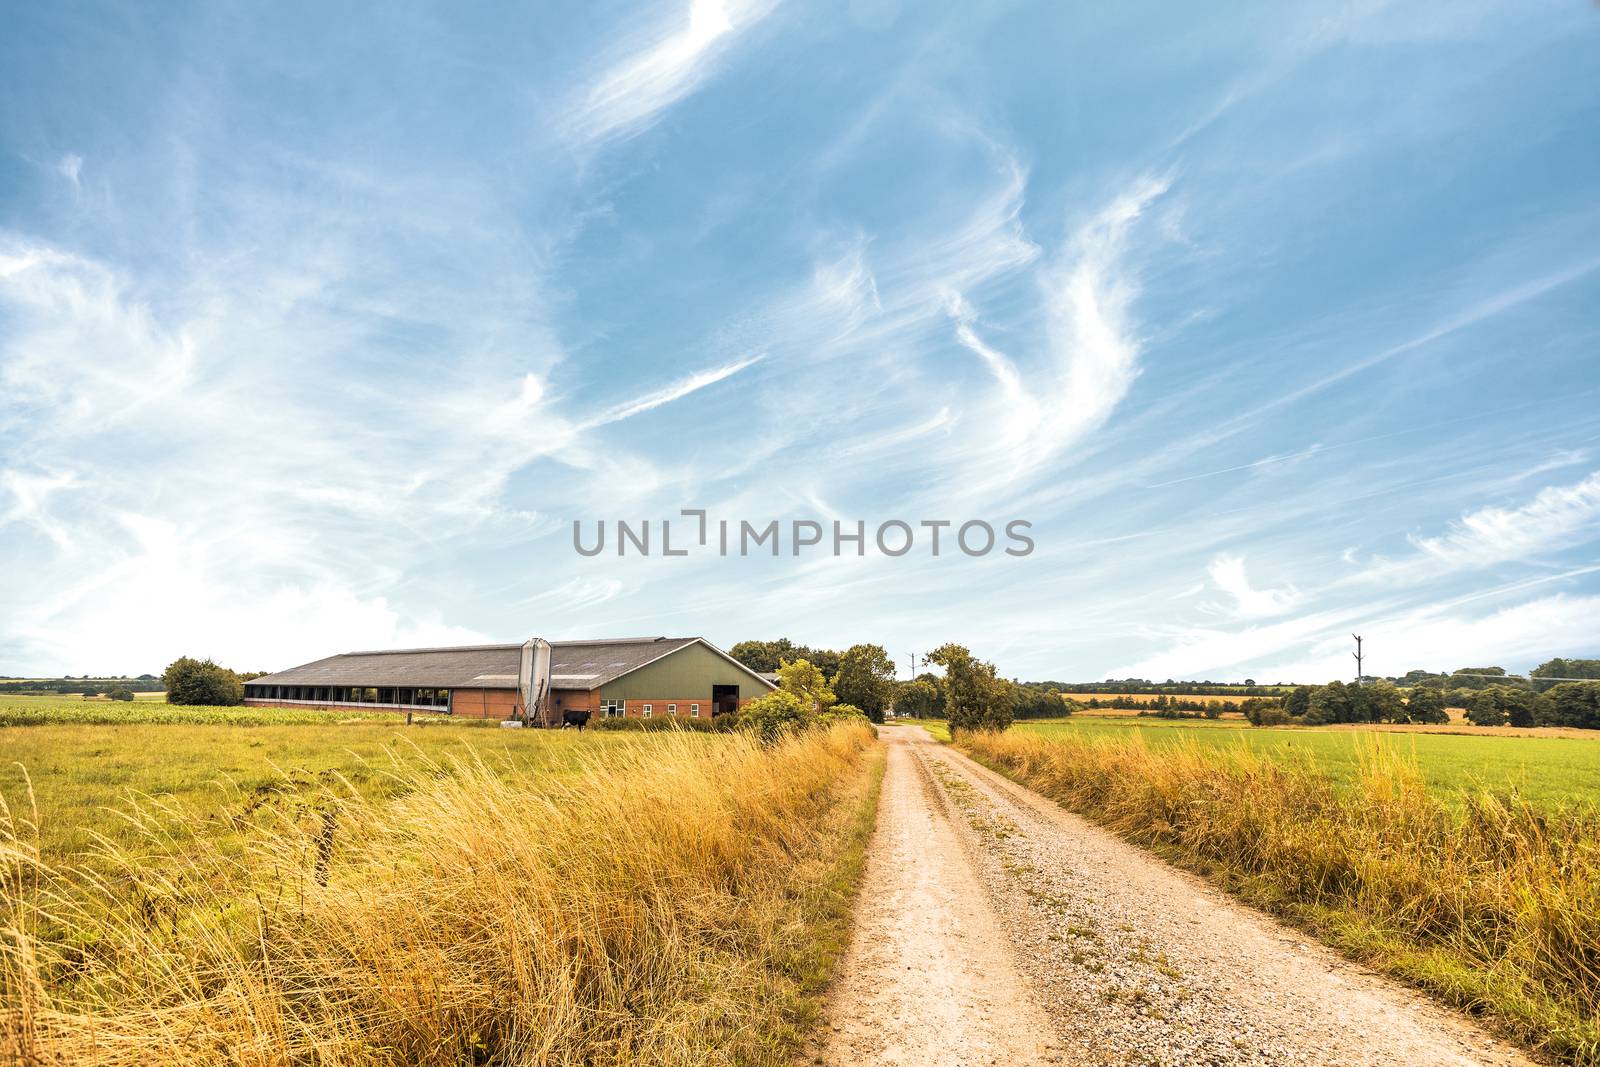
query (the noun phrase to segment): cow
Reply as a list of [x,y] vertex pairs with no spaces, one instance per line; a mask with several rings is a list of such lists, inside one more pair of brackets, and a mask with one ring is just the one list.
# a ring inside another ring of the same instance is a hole
[[591,716],[591,712],[585,711],[568,710],[563,712],[562,729],[572,725],[581,731],[585,728]]

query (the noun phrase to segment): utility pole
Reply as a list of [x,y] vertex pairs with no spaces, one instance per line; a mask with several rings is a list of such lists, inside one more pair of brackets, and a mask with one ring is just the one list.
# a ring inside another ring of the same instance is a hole
[[916,675],[916,665],[917,655],[913,652],[910,656],[910,678],[915,681]]
[[1356,685],[1361,685],[1364,674],[1363,667],[1362,636],[1351,634],[1356,643],[1356,650],[1353,655],[1357,662],[1358,669],[1356,679]]

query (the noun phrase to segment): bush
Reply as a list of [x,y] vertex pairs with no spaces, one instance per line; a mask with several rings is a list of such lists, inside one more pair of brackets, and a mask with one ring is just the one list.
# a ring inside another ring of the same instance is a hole
[[243,703],[243,684],[235,673],[208,659],[201,661],[188,657],[181,657],[168,666],[163,675],[168,703],[198,706],[235,706]]
[[1244,700],[1242,710],[1247,720],[1254,726],[1274,726],[1288,724],[1291,720],[1289,713],[1279,701],[1263,698]]
[[107,695],[109,700],[130,702],[135,699],[134,695],[130,690],[123,688],[118,688],[110,691]]
[[740,710],[739,721],[741,726],[750,730],[766,741],[772,741],[801,729],[816,715],[796,694],[780,688],[748,703]]

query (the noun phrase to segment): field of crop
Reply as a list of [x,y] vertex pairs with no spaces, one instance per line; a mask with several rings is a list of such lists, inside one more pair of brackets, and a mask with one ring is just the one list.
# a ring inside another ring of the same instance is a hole
[[1025,723],[1007,733],[958,738],[968,754],[1169,858],[1213,877],[1252,903],[1286,916],[1352,956],[1425,987],[1449,1002],[1480,1014],[1525,1043],[1571,1063],[1600,1063],[1600,739],[1485,737],[1431,734],[1408,737],[1342,730],[1248,730],[1202,721],[1131,727],[1124,719]]
[[95,1063],[336,1062],[350,1064],[513,1062],[789,1063],[814,1020],[823,983],[842,947],[882,761],[865,728],[844,726],[766,747],[742,735],[499,730],[436,722],[409,727],[397,718],[348,722],[275,709],[223,712],[150,706],[150,714],[192,715],[197,722],[73,722],[106,706],[67,699],[48,723],[0,727],[8,763],[0,784],[8,808],[0,836],[0,1061]]

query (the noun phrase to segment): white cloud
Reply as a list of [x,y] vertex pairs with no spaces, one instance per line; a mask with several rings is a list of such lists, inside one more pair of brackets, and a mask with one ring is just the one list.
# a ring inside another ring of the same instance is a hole
[[1453,569],[1483,567],[1507,561],[1528,559],[1547,551],[1568,547],[1600,536],[1600,472],[1596,472],[1574,485],[1546,487],[1530,503],[1514,508],[1488,507],[1466,513],[1438,537],[1411,537],[1412,542],[1424,557]]
[[81,187],[81,174],[84,160],[80,155],[68,153],[60,158],[56,165],[57,172],[72,186],[75,191]]
[[1047,297],[1061,382],[1059,411],[1055,412],[1057,447],[1079,439],[1103,425],[1139,373],[1140,344],[1131,330],[1130,306],[1139,289],[1136,278],[1123,260],[1129,231],[1151,202],[1169,189],[1168,179],[1145,176],[1132,183],[1075,236],[1066,270]]
[[653,392],[608,410],[583,425],[586,429],[623,420],[683,398],[729,377],[761,361],[762,356],[758,355],[720,366],[696,372]]
[[1218,555],[1209,565],[1208,574],[1216,587],[1233,598],[1235,602],[1234,615],[1245,618],[1271,617],[1285,613],[1300,600],[1300,595],[1291,587],[1272,589],[1254,589],[1248,580],[1244,558],[1232,555]]
[[773,4],[760,0],[692,0],[686,13],[667,23],[643,30],[621,46],[622,55],[572,104],[566,126],[580,141],[595,142],[633,135],[650,125],[667,107],[693,92],[706,75],[708,66],[731,39],[766,16]]

